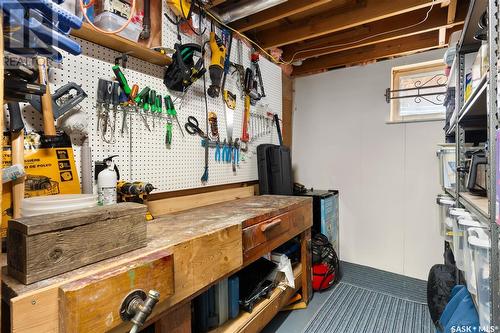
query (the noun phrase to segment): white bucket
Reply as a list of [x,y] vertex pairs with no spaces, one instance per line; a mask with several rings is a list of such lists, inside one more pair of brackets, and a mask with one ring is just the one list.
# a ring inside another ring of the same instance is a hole
[[97,196],[90,194],[66,194],[62,195],[56,195],[33,197],[23,199],[21,211],[21,216],[26,217],[61,212],[93,207],[97,206]]

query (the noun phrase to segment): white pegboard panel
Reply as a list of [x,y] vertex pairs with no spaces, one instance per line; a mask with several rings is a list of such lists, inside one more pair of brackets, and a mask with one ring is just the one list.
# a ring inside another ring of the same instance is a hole
[[[63,63],[51,71],[51,90],[70,82],[81,84],[88,97],[79,105],[86,116],[89,141],[92,151],[92,161],[97,161],[111,155],[117,155],[116,162],[120,169],[121,179],[150,182],[160,191],[168,191],[192,188],[203,186],[200,179],[204,171],[204,149],[199,136],[191,136],[183,129],[189,115],[198,119],[200,127],[205,132],[205,104],[203,92],[203,79],[199,80],[192,86],[184,97],[175,102],[179,120],[185,136],[183,137],[176,122],[173,122],[173,140],[170,150],[165,146],[166,118],[147,115],[146,119],[151,130],[147,130],[141,116],[133,111],[127,114],[127,129],[122,136],[121,131],[123,111],[118,108],[115,132],[116,141],[113,145],[104,142],[97,130],[97,115],[96,94],[99,77],[110,80],[114,77],[112,66],[120,53],[77,38],[82,45],[83,55],[75,56],[65,53]],[[215,149],[209,149],[209,177],[206,186],[248,181],[257,179],[257,161],[255,150],[259,143],[277,143],[276,127],[272,127],[269,133],[252,142],[235,173],[230,164],[215,161]],[[272,112],[281,115],[281,69],[266,59],[261,58],[260,65],[267,97],[256,106],[252,106],[252,113]],[[127,68],[123,71],[130,85],[137,83],[141,89],[147,85],[163,96],[170,94],[163,83],[163,68],[129,56]],[[226,88],[237,94],[237,107],[234,113],[233,138],[239,138],[242,132],[243,100],[237,87],[236,76],[227,75]],[[217,113],[221,142],[226,138],[225,114],[222,98],[208,98],[208,110]],[[163,19],[162,46],[172,48],[177,41],[177,32],[175,26]],[[41,130],[41,115],[28,106],[25,111],[25,117],[28,118],[29,128]],[[210,27],[209,23],[204,37],[182,35],[182,43],[195,42],[201,44],[208,39]],[[81,165],[79,155],[81,140],[80,135],[72,135],[77,165]],[[243,43],[243,66],[250,67],[250,48]],[[231,61],[237,61],[237,40],[233,39]],[[206,62],[208,68],[210,52],[208,44]],[[256,120],[251,122],[250,130],[257,128]],[[207,87],[211,84],[207,71],[206,80]],[[163,11],[168,9],[163,1]],[[171,93],[174,101],[178,95]]]

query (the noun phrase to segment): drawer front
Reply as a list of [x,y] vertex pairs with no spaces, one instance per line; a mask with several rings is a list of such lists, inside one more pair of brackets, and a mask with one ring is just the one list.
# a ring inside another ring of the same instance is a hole
[[312,226],[312,204],[309,203],[272,219],[264,221],[255,225],[243,229],[243,253],[244,265],[249,263],[271,251],[285,242],[303,232]]
[[259,245],[275,238],[285,233],[289,230],[290,226],[290,221],[291,213],[285,213],[269,220],[264,221],[252,226],[243,229],[243,248],[245,252]]
[[174,271],[173,256],[171,251],[162,251],[139,258],[134,261],[63,285],[59,288],[60,322],[60,332],[104,332],[116,327],[121,324],[122,320],[119,313],[122,302],[127,295],[132,291],[140,289],[147,293],[151,290],[157,290],[160,294],[160,302],[162,302],[174,293]]

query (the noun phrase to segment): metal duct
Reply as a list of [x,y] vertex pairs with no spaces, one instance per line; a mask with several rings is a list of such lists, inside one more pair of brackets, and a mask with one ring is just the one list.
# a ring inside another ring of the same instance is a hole
[[285,2],[288,0],[253,0],[255,1],[250,1],[240,6],[233,9],[230,9],[226,12],[220,15],[221,18],[224,23],[229,23],[237,20],[254,14],[258,12],[262,11],[280,4]]

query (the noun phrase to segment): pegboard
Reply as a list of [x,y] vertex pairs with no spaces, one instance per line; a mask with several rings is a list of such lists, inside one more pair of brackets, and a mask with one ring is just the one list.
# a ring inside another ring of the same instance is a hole
[[[115,142],[111,144],[105,142],[97,130],[98,108],[96,101],[97,84],[100,77],[111,81],[114,77],[112,69],[115,58],[120,57],[120,53],[80,39],[74,38],[82,45],[83,55],[75,56],[63,52],[63,63],[50,70],[51,91],[69,82],[79,83],[88,96],[80,105],[80,110],[74,112],[84,113],[88,123],[87,128],[88,141],[92,151],[92,161],[99,161],[111,155],[119,155],[114,159],[120,170],[121,179],[150,182],[160,191],[169,191],[255,180],[258,178],[257,169],[256,146],[262,143],[278,143],[276,127],[268,128],[268,133],[250,142],[248,152],[243,154],[235,173],[230,164],[215,161],[215,148],[209,148],[209,175],[207,184],[202,184],[201,177],[204,171],[205,152],[199,136],[192,136],[185,131],[184,126],[189,115],[198,119],[200,128],[205,132],[205,104],[203,92],[203,80],[199,79],[183,97],[173,92],[169,92],[163,83],[164,68],[129,56],[126,69],[122,69],[130,85],[137,84],[141,88],[148,86],[163,96],[170,94],[174,100],[184,137],[181,133],[177,123],[173,121],[173,138],[170,150],[165,146],[166,117],[134,112],[125,112],[121,109],[113,110],[112,115],[116,112],[115,131]],[[262,57],[260,63],[266,95],[256,106],[251,106],[252,113],[277,113],[281,119],[282,101],[281,68]],[[241,137],[244,106],[242,95],[238,89],[236,74],[233,76],[228,74],[225,88],[237,94],[237,106],[234,112],[233,138]],[[208,98],[208,110],[217,114],[221,143],[226,138],[225,107],[222,98]],[[177,29],[168,20],[164,19],[162,29],[162,46],[172,48],[177,41]],[[27,129],[41,130],[42,119],[40,114],[28,106],[24,106],[24,115],[27,122]],[[243,42],[242,60],[238,59],[238,42],[235,37],[231,53],[231,61],[242,63],[246,67],[250,66],[250,48]],[[183,43],[193,42],[201,44],[209,38],[210,23],[206,22],[207,29],[203,37],[181,35]],[[80,149],[82,142],[82,136],[78,134],[71,135],[75,153],[77,166],[80,166]],[[254,119],[250,125],[250,131],[267,125]],[[127,117],[126,129],[121,133],[123,116]],[[207,44],[206,64],[208,68],[210,52]],[[211,83],[207,70],[206,79],[207,88]],[[150,131],[146,127],[142,116],[146,118]],[[163,1],[163,12],[168,10]]]

